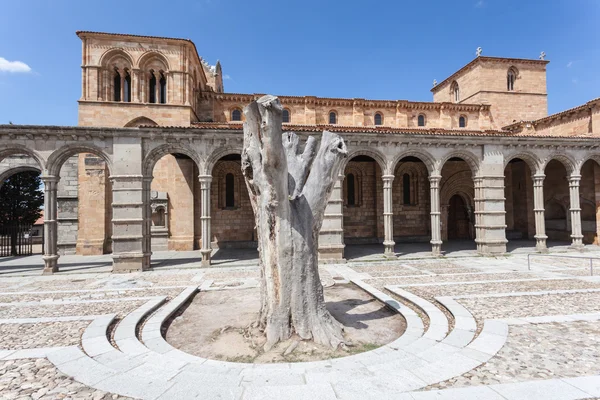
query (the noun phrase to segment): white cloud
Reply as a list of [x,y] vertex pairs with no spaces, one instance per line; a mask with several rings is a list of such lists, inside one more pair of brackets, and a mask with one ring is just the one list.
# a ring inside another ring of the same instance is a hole
[[476,8],[483,8],[484,4],[485,6],[484,0],[480,0],[476,2],[475,5]]
[[19,73],[27,73],[31,72],[31,68],[26,64],[20,61],[9,61],[4,58],[0,57],[0,72]]
[[578,79],[574,78],[573,80],[572,78],[572,83],[576,85],[578,84]]
[[233,79],[227,74],[224,74],[223,76],[223,80],[229,80]]

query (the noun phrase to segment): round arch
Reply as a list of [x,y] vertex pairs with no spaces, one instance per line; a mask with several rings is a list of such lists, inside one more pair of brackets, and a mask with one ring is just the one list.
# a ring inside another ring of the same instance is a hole
[[46,163],[43,157],[38,153],[34,150],[32,150],[23,145],[16,144],[10,146],[4,147],[0,147],[0,161],[7,157],[14,155],[25,155],[30,157],[35,160],[38,165],[40,170],[43,171],[46,169]]
[[121,48],[114,48],[107,51],[101,56],[99,61],[99,65],[104,67],[109,66],[110,62],[116,59],[121,58],[125,59],[126,63],[128,63],[128,67],[132,68],[134,64],[133,63],[133,59],[131,55],[125,50]]
[[126,124],[125,123],[124,127],[131,127],[150,126],[158,126],[158,124],[153,120],[149,118],[144,116],[140,116],[140,117],[135,118],[130,121]]
[[591,160],[596,162],[599,166],[600,164],[600,154],[589,153],[589,154],[584,155],[577,163],[575,167],[574,172],[576,172],[581,175],[581,169],[586,162]]
[[441,175],[442,170],[447,161],[453,158],[459,158],[466,162],[469,166],[473,177],[478,176],[479,170],[479,160],[477,156],[471,152],[467,151],[452,151],[443,157],[439,162],[438,170],[437,172]]
[[166,71],[170,70],[170,66],[168,61],[166,57],[161,53],[155,50],[151,50],[146,52],[140,56],[137,62],[136,66],[140,69],[145,70],[148,65],[153,61],[158,61],[163,64],[164,70]]
[[520,159],[524,161],[529,167],[532,175],[544,170],[540,169],[541,161],[537,156],[532,153],[525,151],[520,151],[512,153],[504,158],[504,170],[508,166],[509,162],[515,159]]
[[243,152],[242,148],[236,147],[224,147],[226,148],[221,148],[214,151],[208,158],[205,164],[204,175],[212,175],[213,170],[217,162],[222,158],[226,156],[234,154],[241,156]]
[[91,145],[85,145],[76,144],[72,145],[66,145],[56,150],[48,157],[47,168],[49,176],[59,176],[60,170],[67,159],[75,155],[82,153],[90,153],[100,157],[106,162],[110,174],[112,174],[112,159],[110,155],[106,154],[104,150]]
[[431,174],[435,169],[435,160],[433,156],[427,152],[423,150],[406,150],[395,156],[390,165],[390,171],[393,173],[396,169],[399,162],[404,158],[409,157],[413,157],[417,158],[422,161],[425,165],[429,174]]
[[387,163],[386,162],[386,158],[383,154],[376,150],[361,149],[359,150],[355,150],[349,153],[343,162],[341,168],[342,174],[344,170],[345,172],[346,167],[350,161],[354,158],[358,156],[367,156],[372,158],[376,161],[379,166],[381,170],[383,175],[387,175],[388,171],[386,167]]
[[142,172],[144,176],[148,177],[152,176],[155,165],[163,156],[170,154],[183,154],[191,158],[195,163],[199,171],[202,171],[202,161],[199,155],[191,148],[178,144],[164,144],[154,148],[148,152],[144,159],[142,167]]
[[560,162],[565,168],[567,170],[567,174],[570,175],[574,172],[581,170],[576,168],[577,163],[569,156],[563,153],[553,153],[546,158],[540,165],[540,171],[544,172],[549,163],[553,160]]
[[42,171],[38,168],[30,166],[16,166],[18,167],[11,168],[1,173],[0,174],[0,187],[2,186],[4,181],[12,176],[22,172],[28,172],[28,171],[41,173]]
[[474,186],[472,177],[465,171],[453,175],[446,181],[443,184],[440,191],[440,205],[448,205],[449,201],[456,194],[460,194],[467,205],[474,206]]

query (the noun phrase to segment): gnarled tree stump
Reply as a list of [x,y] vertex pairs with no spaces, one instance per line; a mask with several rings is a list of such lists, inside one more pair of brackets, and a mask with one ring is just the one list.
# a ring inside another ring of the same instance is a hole
[[317,142],[313,137],[309,137],[302,150],[299,137],[293,132],[282,133],[282,107],[277,97],[266,95],[248,105],[244,110],[244,145],[242,157],[242,168],[255,216],[258,237],[261,271],[261,306],[259,324],[266,334],[265,348],[270,349],[275,343],[288,339],[294,331],[299,337],[336,348],[343,343],[343,327],[326,309],[318,269],[318,236],[322,223],[327,202],[338,174],[342,159],[347,156],[346,144],[339,135],[324,130],[317,150]]

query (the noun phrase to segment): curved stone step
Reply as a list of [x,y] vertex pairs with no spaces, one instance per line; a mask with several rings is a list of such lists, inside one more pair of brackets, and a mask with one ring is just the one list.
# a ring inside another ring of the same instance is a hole
[[[198,395],[221,398],[260,398],[253,395],[273,396],[285,387],[287,393],[313,393],[311,387],[332,386],[339,398],[354,398],[360,394],[362,398],[383,398],[387,397],[402,398],[402,393],[453,377],[468,371],[490,358],[500,349],[506,339],[507,325],[487,320],[479,337],[467,346],[468,338],[455,336],[455,344],[464,346],[460,348],[442,342],[452,336],[454,331],[465,323],[465,331],[474,333],[474,320],[468,311],[457,303],[444,298],[439,299],[460,321],[453,331],[440,342],[423,335],[423,324],[416,313],[383,293],[359,281],[359,286],[403,315],[407,320],[409,339],[401,337],[395,341],[372,351],[337,359],[312,362],[253,365],[210,360],[188,354],[170,346],[161,335],[161,327],[197,290],[196,286],[186,289],[170,302],[163,305],[164,297],[153,299],[126,316],[115,329],[115,340],[119,349],[112,346],[107,335],[107,329],[114,319],[114,315],[101,316],[92,322],[82,337],[82,346],[93,356],[88,356],[76,347],[54,353],[50,359],[60,370],[86,385],[110,392],[140,398],[178,399],[186,392],[192,397]],[[432,304],[416,296],[410,296],[410,300],[424,309],[434,323],[429,326],[446,327],[440,318],[446,316]],[[146,322],[142,331],[142,343],[136,336],[136,327],[142,319],[158,308],[157,312]],[[450,354],[444,346],[454,351]]]

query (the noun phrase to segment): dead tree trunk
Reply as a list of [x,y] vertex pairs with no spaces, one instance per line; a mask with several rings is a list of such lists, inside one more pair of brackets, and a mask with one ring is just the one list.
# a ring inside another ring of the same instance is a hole
[[335,348],[343,343],[342,326],[326,309],[318,269],[318,236],[322,223],[326,206],[343,159],[348,154],[342,138],[334,133],[323,131],[319,148],[315,139],[310,136],[301,150],[299,137],[293,132],[282,133],[282,106],[275,96],[264,96],[245,107],[244,144],[242,159],[242,168],[255,216],[258,237],[261,271],[261,306],[259,324],[265,331],[267,340],[265,348],[269,349],[278,342],[289,338],[294,332],[302,338]]

